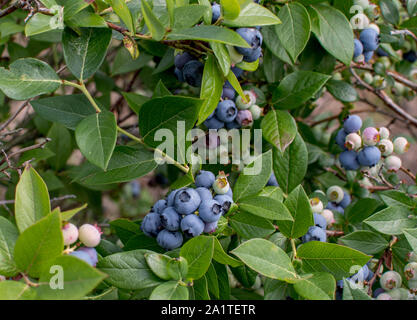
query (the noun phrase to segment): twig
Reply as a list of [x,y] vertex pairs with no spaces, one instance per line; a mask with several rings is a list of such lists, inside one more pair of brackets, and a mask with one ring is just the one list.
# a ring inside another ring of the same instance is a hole
[[7,15],[12,13],[18,9],[17,6],[13,5],[10,6],[3,10],[0,10],[0,18],[1,18]]
[[411,36],[417,43],[417,37],[414,33],[407,29],[402,29],[404,30],[395,30],[391,31],[391,35],[407,35]]
[[27,100],[19,107],[19,108],[5,123],[0,126],[0,131],[4,130],[23,110],[28,106],[31,99]]
[[[0,161],[0,165],[2,165],[4,163],[9,161],[9,159],[15,157],[15,156],[25,152],[28,151],[40,148],[43,148],[45,144],[52,140],[49,138],[45,138],[45,141],[42,142],[25,148],[20,149],[16,151],[10,155],[6,156]],[[2,172],[4,169],[3,167]]]
[[416,176],[408,169],[402,166],[401,166],[400,170],[406,174],[415,182],[416,180]]
[[339,236],[343,236],[345,233],[343,231],[333,230],[326,230],[327,237],[328,236],[335,236],[335,237]]
[[[310,123],[310,126],[316,126],[320,124],[324,123],[337,119],[341,115],[339,114],[338,114]],[[351,111],[350,114],[368,113],[374,112],[376,111],[375,108],[373,109],[355,110]]]
[[[50,199],[50,202],[63,201],[61,200],[71,199],[75,199],[76,197],[75,195],[71,194],[70,195],[66,195],[59,197],[57,197]],[[15,203],[15,200],[2,200],[1,202],[0,200],[0,205],[12,204]]]

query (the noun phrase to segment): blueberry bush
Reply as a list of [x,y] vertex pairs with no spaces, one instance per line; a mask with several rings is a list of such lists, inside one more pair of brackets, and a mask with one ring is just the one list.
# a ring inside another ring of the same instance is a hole
[[224,300],[228,299],[303,300],[396,300],[417,299],[417,193],[413,147],[416,135],[417,51],[417,0],[257,0],[125,0],[0,0],[0,299]]

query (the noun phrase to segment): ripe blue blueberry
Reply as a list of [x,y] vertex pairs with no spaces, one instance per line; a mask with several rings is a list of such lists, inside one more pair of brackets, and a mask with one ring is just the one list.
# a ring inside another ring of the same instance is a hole
[[226,195],[233,199],[233,192],[231,187],[225,194]]
[[141,225],[141,229],[144,233],[146,235],[150,237],[156,237],[160,231],[162,227],[161,220],[161,218],[159,214],[155,212],[149,212],[144,218]]
[[351,202],[351,197],[345,190],[344,192],[344,196],[342,200],[342,201],[338,204],[344,208],[346,208]]
[[379,46],[376,52],[378,56],[383,57],[387,57],[390,55],[380,47]]
[[212,194],[210,190],[204,187],[199,187],[195,189],[198,193],[202,201],[212,200],[213,198]]
[[[235,66],[236,67],[232,67],[231,70],[235,75],[237,79],[238,78],[241,77],[244,71],[244,70],[240,68]],[[230,82],[228,81],[225,83],[231,86]]]
[[319,227],[315,226],[311,227],[310,227],[307,233],[307,234],[302,237],[302,242],[304,243],[312,241],[315,241],[326,242],[327,238],[326,231]]
[[233,100],[235,97],[235,90],[233,88],[226,85],[223,86],[222,95],[222,99],[226,99]]
[[221,13],[221,9],[220,5],[214,2],[211,7],[212,9],[212,24],[216,22],[220,17]]
[[336,136],[335,139],[337,145],[344,150],[346,150],[345,143],[346,138],[347,134],[345,130],[343,128],[338,131]]
[[178,81],[183,82],[185,81],[182,70],[181,70],[177,68],[175,68],[174,73],[176,76],[178,80]]
[[349,276],[349,280],[350,280],[355,283],[362,282],[366,281],[369,275],[369,271],[370,271],[367,265],[364,265],[357,273],[350,277]]
[[362,121],[360,117],[356,115],[350,115],[344,120],[344,124],[343,125],[344,129],[347,134],[352,133],[359,131],[362,126]]
[[184,188],[179,188],[181,189],[176,189],[171,191],[167,197],[167,206],[170,207],[174,206],[174,202],[176,193],[180,190],[186,189]]
[[374,54],[374,51],[365,51],[364,54],[365,62],[369,62],[372,58]]
[[75,257],[86,262],[87,263],[92,266],[95,266],[89,254],[83,251],[81,251],[77,250],[70,253],[70,255]]
[[160,214],[167,208],[167,201],[163,199],[159,199],[154,205],[152,209],[152,211],[156,212]]
[[199,215],[201,219],[205,222],[213,222],[218,221],[223,213],[223,211],[222,207],[219,202],[213,199],[213,200],[206,201],[202,202],[199,208]]
[[276,177],[274,173],[272,173],[266,185],[267,186],[276,186],[278,187],[279,185],[277,181]]
[[162,230],[158,235],[156,240],[159,245],[166,250],[172,250],[177,248],[181,246],[183,242],[183,237],[181,233],[179,232],[173,232],[166,230]]
[[212,172],[203,170],[202,170],[196,175],[195,179],[195,183],[196,187],[198,187],[211,188],[211,187],[215,180],[215,176]]
[[354,58],[355,58],[362,54],[363,52],[363,47],[362,42],[357,39],[355,39],[354,42]]
[[326,205],[326,209],[338,212],[342,214],[344,214],[344,209],[343,207],[332,202],[328,202],[327,207]]
[[226,194],[222,195],[216,195],[214,198],[214,200],[218,202],[221,206],[223,210],[223,214],[227,213],[233,203],[233,199],[229,196]]
[[173,207],[168,207],[162,212],[161,217],[161,223],[164,228],[170,231],[175,231],[179,230],[181,218],[180,216]]
[[216,116],[219,120],[228,123],[226,122],[231,122],[235,120],[238,111],[236,107],[234,102],[231,100],[225,100],[220,102],[217,106],[216,111]]
[[412,51],[409,51],[403,54],[403,59],[411,63],[413,63],[417,61],[417,55],[415,51],[411,50]]
[[319,227],[323,229],[324,230],[326,230],[327,224],[327,222],[325,218],[321,215],[317,213],[314,213],[314,225]]
[[254,61],[258,60],[262,53],[262,51],[261,47],[257,47],[259,48],[254,49],[250,55],[244,55],[243,60],[243,61],[248,62],[256,62]]
[[380,149],[374,146],[367,146],[360,151],[358,155],[358,162],[363,166],[367,166],[372,167],[376,165],[379,161],[381,158],[381,154]]
[[360,166],[359,162],[358,161],[358,154],[353,150],[349,150],[342,152],[339,157],[339,159],[341,166],[347,170],[358,170]]
[[185,53],[177,54],[174,59],[174,64],[177,69],[182,70],[185,64],[190,61],[195,60],[195,58],[187,52],[183,52]]
[[360,35],[360,41],[361,41],[363,45],[364,51],[374,51],[378,48],[379,44],[379,35],[377,31],[372,28],[367,28],[362,31]]
[[187,215],[192,213],[196,211],[200,205],[201,201],[201,199],[198,193],[195,189],[190,188],[186,188],[188,189],[180,190],[175,196],[174,207],[178,213]]
[[185,82],[194,87],[200,87],[201,85],[203,73],[204,65],[200,61],[196,60],[193,60],[186,63],[183,68],[183,74]]
[[235,47],[236,50],[241,54],[245,56],[250,56],[254,50],[255,50],[262,45],[262,42],[263,38],[261,33],[257,29],[253,28],[240,28],[235,31],[251,46],[251,48]]
[[92,263],[92,266],[95,267],[98,262],[98,256],[97,252],[95,248],[86,247],[82,247],[77,250],[77,251],[82,252],[84,252],[88,254]]
[[181,222],[181,229],[187,237],[195,237],[203,233],[205,227],[204,223],[198,216],[194,214],[191,214],[184,217]]
[[216,116],[213,116],[213,117],[204,121],[204,125],[209,129],[219,129],[223,128],[225,124],[224,122],[219,120]]

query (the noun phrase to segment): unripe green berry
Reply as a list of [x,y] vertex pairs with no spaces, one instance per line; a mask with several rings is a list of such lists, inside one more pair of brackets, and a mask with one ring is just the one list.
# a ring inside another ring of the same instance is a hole
[[404,268],[404,274],[408,281],[409,280],[417,280],[417,262],[409,262]]
[[236,99],[236,105],[238,109],[243,110],[248,109],[253,105],[256,103],[256,98],[255,94],[251,91],[247,90],[243,91],[243,92],[248,102],[246,104],[243,100],[241,96],[238,96]]
[[337,186],[331,186],[327,191],[327,196],[330,202],[331,201],[336,203],[340,203],[343,199],[344,195],[343,189],[341,187]]
[[392,290],[396,288],[400,288],[401,286],[402,281],[401,276],[398,272],[394,271],[387,271],[381,276],[380,280],[380,284],[383,289],[387,291],[388,291]]

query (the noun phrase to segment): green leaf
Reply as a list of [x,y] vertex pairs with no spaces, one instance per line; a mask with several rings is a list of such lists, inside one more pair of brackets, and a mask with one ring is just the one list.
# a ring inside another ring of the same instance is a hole
[[[133,19],[130,11],[127,5],[125,0],[111,0],[111,5],[114,11],[121,19],[127,27],[133,36],[135,33],[135,28]],[[143,8],[143,3],[142,6]]]
[[417,0],[408,0],[407,3],[407,10],[410,16],[414,16],[417,12]]
[[188,300],[189,296],[188,289],[177,282],[175,281],[169,281],[158,286],[153,290],[151,295],[148,300]]
[[292,143],[296,136],[297,132],[297,127],[296,123],[294,119],[288,112],[277,110],[271,109],[262,120],[261,125],[262,132],[263,136],[268,142],[272,144],[281,151],[284,152],[288,146]]
[[16,241],[19,235],[19,233],[17,229],[12,222],[3,217],[0,217],[0,274],[4,276],[10,277],[16,275],[18,271],[14,259],[13,254]]
[[[275,26],[268,26],[262,28],[262,33],[264,38],[264,42],[266,46],[269,50],[265,52],[265,58],[271,61],[270,64],[274,61],[277,65],[276,59],[269,57],[269,51],[273,54],[273,56],[288,64],[293,65],[293,63],[290,57],[276,34],[276,30]],[[270,71],[269,69],[264,72]],[[278,82],[276,81],[269,81],[272,82]],[[284,66],[281,66],[281,70],[282,68]]]
[[21,233],[36,222],[49,214],[51,210],[48,191],[45,183],[39,175],[31,166],[27,166],[21,176],[16,188],[15,201],[15,215],[17,227]]
[[35,111],[43,118],[52,122],[57,122],[63,124],[68,128],[74,130],[79,123],[89,115],[95,114],[95,110],[84,94],[76,94],[74,95],[56,96],[32,101],[30,102]]
[[65,19],[68,19],[72,17],[83,10],[84,9],[89,6],[89,1],[79,0],[73,0],[69,2],[65,0],[55,0],[56,4],[60,5],[64,7],[64,15]]
[[96,186],[114,183],[118,183],[130,181],[138,178],[153,170],[158,166],[154,159],[154,154],[145,148],[144,146],[139,145],[135,147],[121,146],[116,146],[116,147],[110,160],[106,171],[87,163],[86,170],[79,175],[75,180],[86,185],[92,186]]
[[257,195],[260,196],[267,197],[273,199],[277,201],[282,202],[284,198],[283,193],[283,192],[279,187],[271,186],[267,186],[261,190]]
[[241,8],[238,0],[220,0],[220,2],[223,13],[224,18],[227,19],[233,20],[237,18],[239,15]]
[[147,253],[153,253],[152,251],[144,250],[135,250],[131,251],[118,253],[107,256],[99,261],[97,267],[99,269],[109,276],[105,281],[121,289],[134,290],[142,289],[159,285],[162,281],[156,276],[155,276],[147,264],[144,255]]
[[129,106],[134,112],[138,115],[140,109],[142,105],[146,102],[150,100],[150,98],[142,95],[129,92],[122,92],[122,94]]
[[48,149],[55,153],[55,155],[47,159],[47,161],[55,170],[59,170],[64,167],[66,163],[72,152],[72,140],[71,135],[68,129],[64,126],[58,123],[53,123],[53,124],[48,133],[48,138],[52,139],[47,145]]
[[343,300],[372,300],[372,299],[369,295],[359,288],[357,287],[353,287],[353,283],[347,279],[343,279]]
[[192,289],[194,290],[194,296],[195,300],[210,300],[210,297],[208,287],[208,282],[207,277],[205,274],[203,277],[198,280],[194,281],[193,280],[193,285]]
[[205,236],[198,236],[190,240],[183,245],[180,252],[180,256],[185,258],[188,263],[188,271],[187,278],[190,279],[196,280],[202,277],[207,271],[210,265],[213,256],[214,250],[214,241],[213,237]]
[[153,40],[158,41],[162,40],[164,36],[165,32],[165,28],[155,15],[151,9],[150,5],[149,4],[146,0],[141,0],[141,4],[142,12],[145,22],[152,36]]
[[233,192],[234,201],[237,202],[242,198],[257,194],[265,185],[269,179],[272,171],[272,154],[271,150],[270,150],[256,157],[254,161],[249,164],[240,174],[235,184]]
[[239,257],[250,268],[263,275],[270,278],[290,282],[297,278],[297,275],[287,254],[281,249],[268,240],[260,239],[251,239],[243,243],[231,252]]
[[229,72],[226,77],[229,82],[235,90],[245,103],[248,103],[248,99],[246,95],[244,93],[239,81],[233,72]]
[[365,253],[366,254],[376,254],[382,251],[387,248],[389,244],[387,240],[380,235],[371,231],[359,230],[360,231],[355,231],[344,236],[338,239],[340,242],[345,245],[352,248]]
[[310,226],[314,226],[313,214],[309,200],[309,199],[301,185],[300,185],[292,191],[288,196],[284,203],[288,209],[293,218],[292,220],[285,220],[277,222],[281,232],[287,237],[293,239],[298,238],[306,234]]
[[81,28],[85,27],[85,28],[89,27],[100,28],[107,28],[107,24],[104,18],[97,14],[89,10],[83,10],[72,17],[68,20],[66,20],[66,25],[69,26],[74,29]]
[[399,9],[397,5],[394,1],[388,0],[380,0],[379,3],[380,8],[382,15],[386,21],[394,25],[398,25],[400,22],[400,16]]
[[36,296],[36,292],[28,285],[22,282],[12,281],[2,281],[0,284],[0,300],[34,300]]
[[310,71],[295,71],[284,78],[279,85],[274,91],[272,100],[274,105],[279,109],[295,109],[313,97],[324,85],[330,78],[330,76]]
[[388,191],[383,191],[378,194],[384,203],[388,206],[401,206],[406,207],[410,209],[413,209],[417,207],[417,202],[412,198],[408,196],[403,192],[392,190],[386,190]]
[[225,19],[222,24],[232,27],[253,27],[260,26],[273,25],[281,23],[280,19],[274,15],[271,11],[260,5],[251,2],[241,9],[239,16],[235,19]]
[[242,265],[242,263],[234,258],[233,258],[226,253],[217,238],[214,238],[214,246],[213,259],[222,264],[228,265],[232,267],[237,267],[241,265]]
[[334,278],[331,274],[327,273],[312,273],[314,274],[305,276],[294,284],[294,288],[298,294],[306,299],[311,300],[334,300],[335,293],[336,287],[336,282]]
[[243,211],[236,214],[229,219],[229,222],[231,226],[239,235],[245,239],[248,239],[260,237],[265,237],[271,234],[275,231],[275,227],[269,220],[259,217],[253,215],[249,213]]
[[[231,65],[231,61],[229,52],[224,44],[212,41],[211,43],[210,41],[210,46],[212,49],[219,65],[222,72],[225,77],[229,74]],[[203,83],[204,85],[204,80]]]
[[417,252],[417,229],[404,229],[403,232],[408,242],[413,250],[413,251]]
[[[36,290],[40,299],[51,300],[69,300],[80,299],[93,290],[106,276],[106,275],[94,268],[84,261],[73,256],[65,255],[57,258],[51,263],[50,268],[46,268],[42,273],[39,280],[40,286],[36,288]],[[62,276],[62,288],[52,286],[54,285],[58,285],[57,276]],[[60,268],[53,268],[57,266]]]
[[[55,29],[53,26],[52,22],[58,17],[54,16],[51,16],[45,15],[41,13],[37,13],[26,23],[25,28],[25,34],[27,37],[39,34],[50,31]],[[3,33],[1,37],[4,37]],[[4,27],[6,26],[1,26]]]
[[364,199],[360,199],[352,205],[348,206],[346,209],[344,214],[348,221],[353,224],[356,223],[361,222],[375,212],[375,210],[379,207],[380,203],[378,200],[370,198],[362,198]]
[[323,47],[331,54],[346,65],[349,66],[352,60],[354,47],[354,36],[352,28],[349,22],[344,14],[335,8],[322,4],[311,6],[310,15],[313,32]]
[[197,124],[198,125],[205,121],[208,117],[216,108],[218,104],[221,97],[224,81],[221,73],[217,66],[215,59],[213,55],[209,55],[205,63],[200,94],[200,99],[205,99],[205,100],[199,111],[199,120]]
[[364,221],[365,223],[373,228],[379,232],[389,235],[398,235],[403,233],[403,229],[413,228],[417,227],[417,221],[414,216],[410,217],[411,213],[410,211],[402,206],[392,206],[375,213]]
[[162,254],[152,253],[148,253],[150,254],[145,254],[145,258],[148,265],[154,274],[158,276],[160,278],[164,280],[170,280],[171,276],[168,271],[167,268],[168,263],[172,260],[171,259],[170,257]]
[[237,33],[229,29],[222,27],[210,25],[200,25],[194,27],[176,31],[168,34],[167,39],[170,40],[195,40],[212,41],[217,42],[248,48],[250,47],[246,41]]
[[67,27],[63,33],[62,40],[64,57],[68,68],[76,78],[82,81],[89,78],[91,76],[96,72],[103,62],[107,52],[107,49],[110,43],[112,33],[110,29],[82,28],[80,29],[81,35],[79,35]]
[[258,216],[268,219],[273,220],[286,220],[293,221],[293,218],[286,206],[283,205],[283,203],[268,197],[260,196],[256,195],[241,199],[238,204],[239,208],[252,214]]
[[278,17],[283,23],[276,26],[276,33],[284,47],[295,63],[299,55],[305,48],[310,37],[310,32],[311,28],[309,15],[304,6],[296,2],[287,4],[280,9]]
[[316,241],[312,241],[301,245],[297,250],[297,255],[303,262],[302,267],[305,272],[330,272],[338,281],[345,277],[351,276],[350,270],[352,266],[357,266],[355,265],[363,266],[369,261],[370,257],[356,250],[343,246],[335,244]]
[[273,169],[278,182],[282,190],[286,193],[290,192],[302,182],[307,172],[308,162],[308,151],[306,145],[298,132],[296,137],[289,147],[283,153],[278,150],[274,150],[273,155]]
[[358,100],[358,94],[355,88],[348,83],[344,81],[331,79],[327,82],[326,87],[333,96],[337,99],[343,102],[354,102]]
[[192,5],[178,7],[174,9],[174,25],[173,29],[182,29],[191,27],[198,23],[202,18],[207,9],[207,6],[194,4],[190,4]]
[[57,257],[61,255],[64,247],[62,232],[61,227],[60,213],[57,211],[51,213],[23,231],[17,240],[14,251],[14,256],[18,269],[32,277],[39,278],[44,268],[50,265],[55,259]]
[[65,211],[62,211],[61,214],[61,219],[64,221],[68,221],[74,216],[81,211],[87,207],[87,204],[85,204],[80,207],[79,207]]
[[75,138],[82,154],[92,163],[98,166],[104,170],[106,170],[116,144],[117,136],[117,127],[116,120],[113,113],[106,111],[102,111],[102,112],[91,115],[86,118],[79,123],[75,131]]
[[53,91],[57,90],[61,83],[55,71],[45,62],[32,58],[25,58],[23,59],[18,59],[9,65],[9,70],[8,70],[0,66],[0,88],[4,93],[7,96],[15,100],[25,100],[40,95],[53,92]]
[[139,225],[129,220],[120,218],[121,219],[117,219],[110,222],[110,226],[115,230],[118,237],[121,241],[125,246],[129,239],[136,235],[143,235],[140,229]]

